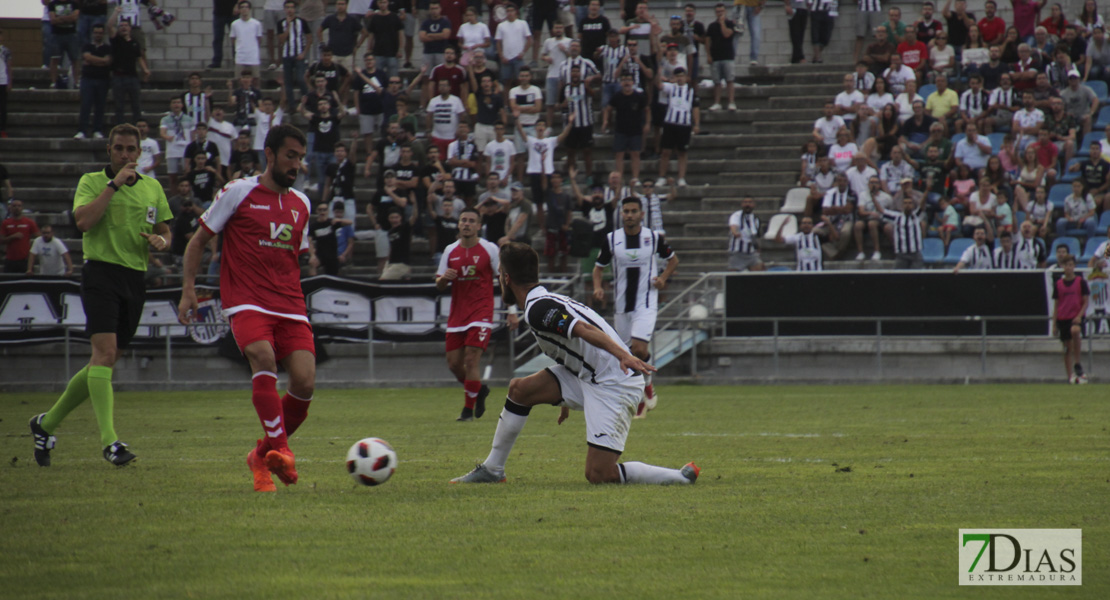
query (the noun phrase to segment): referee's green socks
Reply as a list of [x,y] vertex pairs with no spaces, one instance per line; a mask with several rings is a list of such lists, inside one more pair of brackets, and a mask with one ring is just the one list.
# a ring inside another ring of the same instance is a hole
[[63,393],[56,403],[44,416],[40,424],[45,431],[52,434],[69,413],[82,403],[89,398],[88,373],[90,366],[86,365],[72,377]]
[[106,447],[118,440],[114,427],[113,409],[114,405],[114,394],[112,386],[112,368],[105,366],[90,366],[88,368],[88,394],[91,399],[101,436],[101,446]]

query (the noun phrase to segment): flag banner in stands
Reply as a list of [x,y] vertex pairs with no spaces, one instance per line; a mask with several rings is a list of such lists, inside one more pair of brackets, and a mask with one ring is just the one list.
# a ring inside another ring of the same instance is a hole
[[[778,323],[778,334],[784,336],[825,336],[838,335],[873,336],[877,334],[876,317],[951,317],[951,320],[885,321],[881,323],[881,335],[916,336],[978,336],[981,332],[981,321],[968,317],[986,317],[988,335],[1049,335],[1051,328],[1048,318],[1052,313],[1051,274],[1041,270],[1015,271],[963,271],[957,275],[948,270],[923,271],[851,271],[746,273],[727,275],[726,280],[726,316],[730,318],[790,318]],[[774,334],[772,322],[730,322],[725,329],[728,336],[770,336]],[[989,320],[993,317],[1045,315],[1041,320],[1007,321]]]
[[[443,341],[451,300],[449,292],[439,292],[433,283],[384,283],[352,281],[328,276],[319,276],[301,280],[308,314],[318,341],[367,342],[367,322],[374,321],[373,339],[382,342]],[[61,341],[68,325],[72,339],[84,339],[85,316],[78,282],[65,279],[36,278],[0,282],[0,344]],[[132,346],[163,346],[168,332],[173,344],[197,345],[214,344],[230,334],[221,307],[218,287],[198,284],[198,326],[186,328],[177,322],[177,306],[180,299],[180,288],[150,289]],[[503,321],[495,328],[493,339],[505,339]],[[495,293],[495,308],[501,309],[501,298]]]

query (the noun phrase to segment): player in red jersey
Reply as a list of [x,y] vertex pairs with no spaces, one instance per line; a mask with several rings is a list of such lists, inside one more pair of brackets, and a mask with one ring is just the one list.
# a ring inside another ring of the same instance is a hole
[[485,411],[485,400],[491,390],[478,379],[481,356],[487,347],[493,326],[494,302],[493,280],[498,267],[498,249],[496,245],[480,237],[481,216],[475,208],[466,208],[460,214],[458,224],[458,240],[444,249],[436,275],[436,286],[441,292],[451,286],[451,304],[446,337],[446,356],[449,369],[465,387],[464,408],[457,421],[470,421],[483,415]]
[[[267,168],[264,174],[227,183],[200,219],[201,225],[188,245],[184,257],[182,296],[179,306],[179,320],[187,325],[192,319],[198,304],[195,289],[195,278],[205,246],[216,234],[223,233],[220,280],[222,312],[230,317],[232,334],[252,369],[252,401],[266,433],[246,458],[254,479],[254,490],[261,492],[277,491],[271,476],[276,475],[286,486],[297,482],[294,456],[286,441],[304,421],[314,392],[315,368],[314,342],[300,283],[299,255],[309,250],[308,226],[312,208],[309,198],[292,187],[305,154],[306,139],[302,132],[289,124],[270,129],[265,141]],[[289,372],[289,386],[284,397],[279,397],[276,388],[278,362]]]

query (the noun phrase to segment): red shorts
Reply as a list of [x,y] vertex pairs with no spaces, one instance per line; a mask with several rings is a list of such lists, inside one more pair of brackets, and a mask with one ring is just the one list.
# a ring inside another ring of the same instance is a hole
[[555,232],[547,231],[544,251],[544,255],[549,257],[566,255],[569,249],[568,242],[568,237],[566,232],[561,231]]
[[954,231],[958,228],[957,227],[952,225],[942,225],[940,229],[943,231]]
[[450,332],[446,333],[446,351],[450,352],[465,346],[479,348],[484,352],[487,349],[492,328],[473,326],[464,331]]
[[311,325],[302,321],[266,314],[251,309],[231,315],[231,329],[241,353],[251,344],[260,341],[267,341],[274,349],[276,360],[280,361],[295,351],[300,350],[310,351],[315,357],[315,344]]

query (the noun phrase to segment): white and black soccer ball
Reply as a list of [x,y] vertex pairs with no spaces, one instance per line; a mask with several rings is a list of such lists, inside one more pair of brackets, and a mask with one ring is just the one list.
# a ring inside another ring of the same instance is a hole
[[397,458],[395,451],[388,443],[381,439],[371,437],[356,442],[348,451],[346,464],[348,472],[355,481],[362,485],[369,486],[374,486],[382,484],[389,480],[396,468]]

